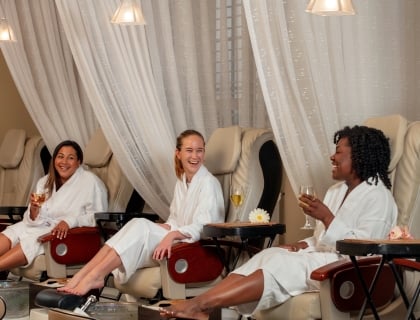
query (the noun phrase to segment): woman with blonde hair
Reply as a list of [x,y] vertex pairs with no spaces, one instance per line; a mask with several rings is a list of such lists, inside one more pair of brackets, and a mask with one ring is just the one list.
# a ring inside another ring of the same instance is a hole
[[178,136],[175,153],[175,170],[177,177],[173,199],[170,206],[170,214],[168,220],[164,223],[155,223],[143,218],[132,219],[118,232],[110,239],[106,243],[90,262],[86,265],[63,287],[56,290],[84,296],[91,289],[104,287],[104,279],[111,271],[121,284],[127,282],[132,274],[139,268],[159,265],[158,261],[171,254],[171,247],[176,241],[192,242],[199,241],[204,224],[224,221],[224,202],[220,182],[204,167],[205,144],[203,136],[195,130],[186,130]]

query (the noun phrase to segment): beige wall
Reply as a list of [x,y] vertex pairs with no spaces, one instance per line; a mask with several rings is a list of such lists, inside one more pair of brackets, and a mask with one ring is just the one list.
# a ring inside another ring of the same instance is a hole
[[0,119],[0,141],[2,141],[4,136],[8,129],[13,128],[24,128],[29,136],[35,135],[39,133],[25,107],[15,86],[1,51],[0,49],[0,112],[1,116]]

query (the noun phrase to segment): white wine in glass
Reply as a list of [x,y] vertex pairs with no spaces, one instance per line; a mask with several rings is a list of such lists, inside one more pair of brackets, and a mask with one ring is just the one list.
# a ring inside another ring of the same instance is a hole
[[[304,194],[314,197],[316,196],[313,186],[309,185],[301,185],[299,194],[301,195]],[[305,218],[305,222],[304,226],[301,227],[301,229],[305,229],[307,230],[314,229],[315,225],[315,220],[314,218],[309,216],[306,214],[304,214]]]
[[33,194],[34,201],[37,202],[40,207],[41,207],[46,200],[47,200],[48,196],[48,192],[46,190],[43,190],[35,192]]
[[240,207],[243,203],[244,199],[244,188],[241,186],[235,185],[231,185],[230,192],[230,199],[232,203],[235,208],[235,221],[239,221],[238,212],[238,211]]

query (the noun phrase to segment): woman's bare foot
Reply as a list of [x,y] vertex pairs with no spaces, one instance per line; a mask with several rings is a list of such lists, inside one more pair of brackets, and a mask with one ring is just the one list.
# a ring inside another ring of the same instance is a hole
[[209,320],[209,311],[201,310],[193,299],[189,300],[176,301],[169,307],[165,308],[161,308],[160,315],[165,318],[181,318],[186,319]]
[[72,278],[68,279],[64,286],[63,287],[59,287],[58,286],[57,291],[62,292],[68,292],[68,290],[73,289],[76,287],[82,278],[82,275],[78,275],[78,273],[76,273]]
[[90,290],[95,289],[99,289],[103,287],[104,287],[104,279],[95,277],[94,275],[88,274],[88,275],[76,283],[75,284],[74,286],[69,284],[63,287],[61,287],[59,291],[82,296],[83,295],[87,294]]

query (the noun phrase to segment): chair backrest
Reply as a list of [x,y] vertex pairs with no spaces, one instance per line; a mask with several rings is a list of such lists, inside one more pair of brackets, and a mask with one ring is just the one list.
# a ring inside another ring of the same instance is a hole
[[[121,212],[137,210],[142,211],[144,204],[144,200],[139,196],[123,173],[109,146],[101,129],[98,129],[91,138],[85,148],[84,155],[84,163],[89,169],[100,177],[107,187],[108,191],[108,198],[109,202],[108,211],[113,212]],[[129,203],[132,204],[133,200],[137,200],[137,208],[130,207],[127,209]]]
[[410,231],[416,238],[420,238],[420,121],[409,123],[406,119],[399,115],[392,115],[376,118],[372,118],[365,121],[365,125],[381,129],[390,140],[391,150],[391,161],[389,169],[392,183],[393,183],[393,194],[398,207],[398,216],[397,225],[407,225]]
[[413,236],[418,239],[420,238],[420,121],[410,123],[405,136],[404,147],[404,151],[397,165],[394,182],[394,197],[398,207],[399,211],[398,219],[397,223],[400,225],[407,225]]
[[235,183],[241,185],[245,188],[245,198],[243,203],[239,210],[239,220],[247,222],[249,213],[256,208],[260,208],[265,209],[271,216],[276,205],[280,192],[282,177],[282,166],[280,156],[271,130],[267,129],[243,128],[236,126],[224,128],[219,128],[214,131],[208,140],[206,147],[206,156],[205,165],[221,182],[224,195],[226,212],[226,221],[230,221],[235,220],[234,209],[229,200],[230,196],[229,191],[231,183]]
[[370,127],[378,129],[382,131],[389,140],[391,151],[391,159],[389,167],[390,178],[393,185],[397,165],[403,153],[404,149],[404,143],[405,135],[407,130],[408,122],[405,118],[400,115],[395,115],[391,115],[380,117],[370,118],[364,121],[363,125]]
[[27,206],[30,194],[35,188],[37,182],[45,173],[43,162],[44,152],[49,155],[41,136],[26,137],[26,132],[22,129],[10,129],[6,134],[0,147],[0,206]]

